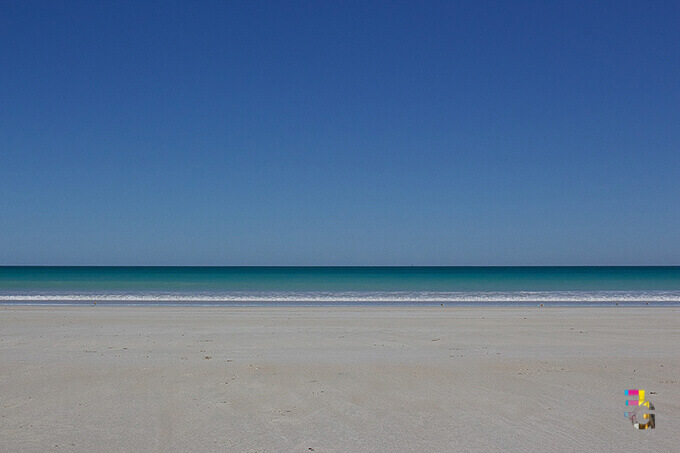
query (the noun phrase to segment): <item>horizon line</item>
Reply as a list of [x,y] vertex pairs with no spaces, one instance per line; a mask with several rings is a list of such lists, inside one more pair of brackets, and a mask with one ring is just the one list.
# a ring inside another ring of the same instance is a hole
[[589,264],[569,265],[555,264],[547,265],[378,265],[273,265],[178,265],[156,264],[138,264],[126,265],[114,264],[110,265],[104,264],[0,264],[0,268],[17,267],[44,267],[48,268],[71,267],[108,268],[147,268],[151,267],[156,268],[409,268],[413,267],[422,268],[552,268],[618,267],[680,267],[680,264],[599,264],[593,265]]

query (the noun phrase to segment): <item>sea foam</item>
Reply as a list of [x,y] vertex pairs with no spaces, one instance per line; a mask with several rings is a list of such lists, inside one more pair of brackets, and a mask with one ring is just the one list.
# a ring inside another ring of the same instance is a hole
[[272,292],[237,291],[229,292],[161,292],[153,291],[131,292],[12,292],[0,293],[0,304],[31,304],[49,305],[54,303],[79,305],[92,302],[116,304],[123,303],[132,304],[193,305],[198,304],[213,305],[264,304],[349,304],[411,304],[415,305],[444,303],[481,305],[488,304],[532,304],[536,303],[587,304],[610,303],[659,303],[675,305],[680,303],[680,291],[537,291],[441,292],[398,292],[376,291],[332,292]]

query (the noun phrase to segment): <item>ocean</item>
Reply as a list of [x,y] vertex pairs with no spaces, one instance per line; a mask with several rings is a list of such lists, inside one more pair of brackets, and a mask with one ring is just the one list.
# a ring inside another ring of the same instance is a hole
[[426,305],[465,306],[602,306],[613,305],[636,306],[680,306],[680,266],[646,267],[338,267],[75,267],[1,266],[0,271],[0,305],[89,305],[198,306],[254,306],[263,305],[314,306],[345,305],[358,306],[381,305],[419,306]]

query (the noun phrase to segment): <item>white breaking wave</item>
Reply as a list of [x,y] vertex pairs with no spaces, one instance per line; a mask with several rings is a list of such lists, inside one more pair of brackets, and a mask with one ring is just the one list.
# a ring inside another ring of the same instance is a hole
[[254,302],[267,303],[286,302],[315,303],[349,303],[374,302],[378,303],[459,302],[502,302],[563,302],[567,303],[590,302],[671,302],[680,303],[680,291],[517,291],[495,292],[252,292],[242,291],[240,292],[178,292],[98,293],[76,292],[72,293],[40,292],[22,292],[0,293],[0,302],[82,302],[86,301],[99,302],[176,303],[250,303]]

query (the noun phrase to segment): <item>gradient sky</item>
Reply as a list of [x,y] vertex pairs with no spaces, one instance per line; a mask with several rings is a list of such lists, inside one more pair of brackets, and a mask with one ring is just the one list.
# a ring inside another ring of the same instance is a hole
[[680,264],[680,1],[505,2],[283,2],[16,1],[0,2],[0,264],[323,265],[527,265]]

